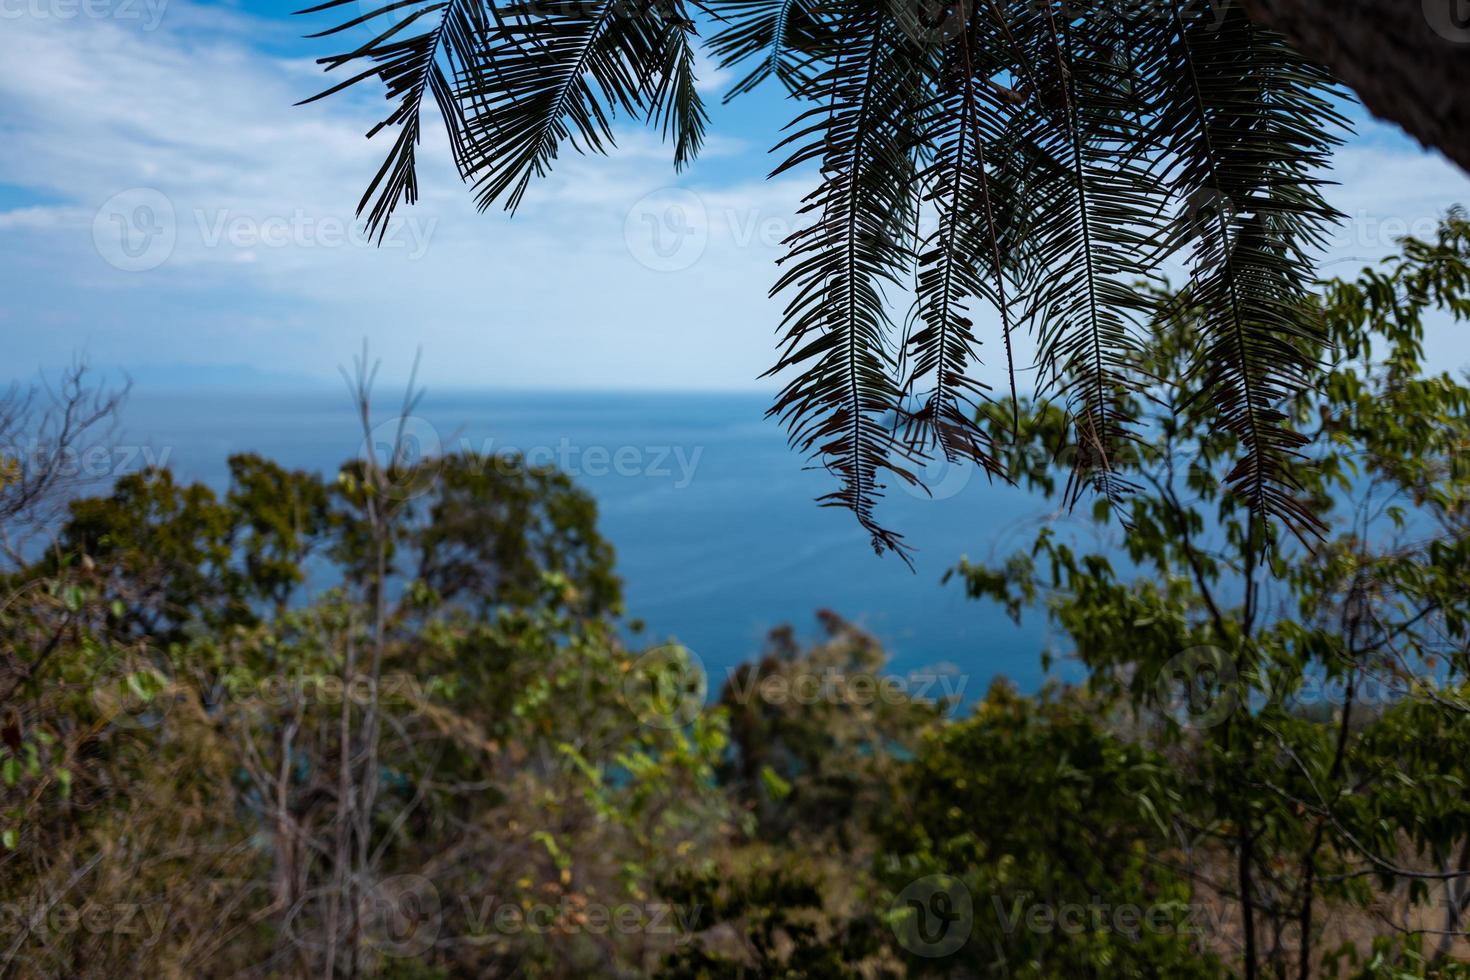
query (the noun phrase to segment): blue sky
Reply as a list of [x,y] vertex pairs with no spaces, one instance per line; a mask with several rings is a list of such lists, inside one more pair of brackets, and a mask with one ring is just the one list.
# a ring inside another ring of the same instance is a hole
[[[421,156],[423,200],[400,213],[385,248],[371,248],[356,229],[353,210],[389,139],[362,139],[385,105],[369,92],[294,108],[324,81],[313,61],[334,43],[299,38],[334,16],[290,17],[291,5],[265,0],[246,5],[168,0],[0,0],[0,269],[0,322],[8,351],[0,375],[24,378],[82,355],[99,367],[178,381],[274,376],[330,379],[366,338],[389,365],[406,366],[422,345],[425,381],[441,387],[748,390],[771,361],[779,308],[766,294],[805,179],[764,180],[773,162],[767,153],[791,111],[772,91],[720,106],[729,78],[706,64],[701,75],[713,116],[709,150],[681,176],[652,132],[629,128],[611,159],[564,154],[551,178],[534,186],[519,214],[478,214],[451,167],[438,129],[430,126]],[[1329,271],[1343,272],[1388,253],[1395,235],[1428,229],[1448,204],[1470,201],[1470,180],[1439,158],[1422,152],[1394,130],[1356,114],[1360,132],[1338,156],[1331,200],[1349,216],[1325,258]],[[1438,367],[1470,363],[1470,340],[1440,329],[1428,347]]]

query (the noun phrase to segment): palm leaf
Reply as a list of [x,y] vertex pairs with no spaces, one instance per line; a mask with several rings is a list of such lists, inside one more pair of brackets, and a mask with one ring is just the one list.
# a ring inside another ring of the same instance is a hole
[[[786,423],[792,444],[838,476],[839,487],[820,502],[852,509],[878,549],[904,551],[898,535],[880,525],[874,512],[887,476],[917,483],[914,464],[935,453],[998,472],[988,389],[978,381],[982,315],[994,317],[1016,402],[1013,330],[1028,329],[1037,339],[1041,392],[1064,398],[1078,451],[1068,497],[1090,487],[1115,501],[1132,488],[1113,465],[1135,430],[1126,407],[1139,383],[1133,338],[1162,263],[1182,255],[1191,270],[1186,292],[1201,306],[1201,346],[1186,381],[1242,447],[1228,481],[1260,518],[1278,518],[1300,533],[1312,525],[1291,477],[1298,443],[1285,424],[1279,403],[1311,382],[1318,332],[1304,310],[1324,229],[1336,216],[1321,198],[1321,175],[1343,122],[1332,109],[1340,95],[1328,74],[1229,6],[1222,22],[1186,14],[1182,0],[1144,5],[1118,0],[972,0],[944,5],[923,0],[715,0],[697,7],[722,24],[709,43],[721,65],[744,70],[732,97],[775,79],[803,106],[778,149],[787,156],[773,174],[815,169],[817,188],[806,197],[773,293],[785,297],[777,372],[792,372],[770,412]],[[694,77],[696,25],[681,0],[389,0],[329,33],[401,17],[372,41],[323,63],[357,71],[325,95],[373,78],[383,82],[396,107],[373,132],[398,126],[397,141],[361,203],[379,236],[397,203],[416,199],[415,156],[423,94],[431,92],[446,121],[456,161],[482,208],[499,201],[512,211],[563,150],[606,152],[619,116],[658,126],[682,168],[698,153],[708,123]],[[911,309],[901,337],[893,320],[899,300]]]
[[[1013,266],[1002,257],[1011,244],[1002,242],[1002,229],[1014,223],[1000,197],[1007,184],[991,176],[988,157],[995,157],[1005,134],[995,126],[1009,111],[986,81],[998,66],[978,50],[979,26],[972,17],[935,61],[937,94],[920,116],[918,139],[933,150],[921,175],[927,202],[937,215],[937,226],[920,247],[913,315],[920,325],[906,340],[910,374],[904,389],[912,393],[927,385],[907,429],[907,437],[922,451],[935,449],[949,461],[969,460],[993,474],[1003,475],[988,430],[979,424],[979,413],[989,394],[986,387],[973,379],[973,367],[979,362],[972,307],[979,300],[999,316],[1003,337],[1010,338],[1014,297]],[[1014,406],[1014,369],[1011,365],[1012,397]]]
[[663,137],[675,143],[674,164],[679,171],[696,157],[703,144],[708,117],[698,90],[695,74],[694,23],[674,16],[665,19],[660,43],[662,71],[650,98],[650,119],[661,129]]
[[467,130],[479,153],[474,186],[481,209],[501,200],[508,211],[516,209],[533,177],[545,176],[563,146],[569,144],[579,152],[603,153],[614,144],[613,121],[620,109],[634,119],[645,116],[650,99],[650,81],[662,77],[667,47],[657,7],[630,9],[620,0],[528,0],[502,9],[484,54],[462,81],[462,95],[473,107]]
[[790,94],[812,94],[815,90],[813,82],[830,63],[835,39],[830,12],[815,0],[715,0],[709,8],[726,26],[709,39],[710,50],[725,69],[749,64],[748,72],[734,84],[726,96],[726,101],[754,90],[767,80],[774,77]]
[[[450,145],[462,177],[474,185],[481,209],[502,200],[509,211],[519,205],[532,178],[548,173],[561,148],[568,144],[583,152],[603,152],[615,143],[612,126],[618,113],[657,124],[675,143],[675,166],[684,166],[700,149],[707,119],[694,78],[691,21],[681,0],[634,2],[627,0],[530,0],[501,5],[482,0],[387,0],[383,5],[315,36],[334,35],[355,27],[399,19],[370,42],[345,53],[320,60],[330,70],[353,64],[359,69],[348,78],[306,101],[314,101],[374,78],[383,82],[396,108],[367,134],[397,127],[396,141],[358,208],[380,239],[397,204],[418,200],[415,151],[421,137],[420,115],[425,92],[431,92],[447,125]],[[338,8],[357,0],[334,0],[301,12],[314,13]]]
[[1035,257],[1028,284],[1029,317],[1038,336],[1040,366],[1066,399],[1075,430],[1070,501],[1087,485],[1115,502],[1135,488],[1115,472],[1114,456],[1121,443],[1130,437],[1134,420],[1121,413],[1121,394],[1138,387],[1133,369],[1134,328],[1150,311],[1136,287],[1153,273],[1144,259],[1147,243],[1165,204],[1163,190],[1146,168],[1155,147],[1147,125],[1148,114],[1130,45],[1142,13],[1109,1],[1090,7],[1085,31],[1077,23],[1059,22],[1050,7],[1043,8],[1028,27],[1041,35],[1036,47],[1051,57],[1036,57],[1027,80],[1038,92],[1029,121],[1042,131],[1033,140],[1046,154],[1033,164],[1025,199],[1033,224],[1026,236]]
[[787,423],[793,445],[820,461],[841,480],[839,489],[819,499],[823,505],[849,507],[872,538],[875,550],[903,552],[900,536],[877,523],[872,508],[881,494],[880,471],[914,483],[907,452],[894,435],[890,418],[901,406],[885,287],[898,288],[912,257],[902,216],[909,214],[917,186],[911,139],[904,127],[919,91],[920,64],[905,47],[905,36],[884,4],[844,0],[837,12],[840,29],[851,48],[818,80],[829,96],[824,104],[800,114],[782,145],[791,149],[776,175],[813,160],[820,161],[820,185],[805,199],[800,213],[816,220],[789,237],[784,271],[771,293],[789,295],[783,322],[784,352],[770,373],[794,368],[802,372],[785,386],[770,411]]
[[1179,83],[1159,86],[1160,130],[1166,141],[1164,175],[1181,210],[1160,241],[1166,250],[1184,250],[1191,258],[1190,294],[1202,309],[1202,342],[1190,380],[1194,396],[1213,402],[1221,425],[1240,441],[1242,454],[1228,478],[1231,489],[1249,502],[1257,518],[1277,517],[1298,534],[1318,530],[1317,518],[1295,497],[1299,488],[1292,472],[1303,438],[1286,427],[1281,402],[1309,385],[1316,366],[1309,352],[1325,339],[1308,311],[1307,288],[1313,277],[1312,253],[1323,245],[1325,230],[1338,216],[1321,197],[1321,173],[1345,123],[1331,107],[1331,76],[1292,51],[1280,37],[1254,26],[1232,7],[1218,27],[1187,15],[1177,3],[1171,3],[1167,42],[1156,46],[1163,60],[1158,75]]
[[[399,129],[395,143],[358,204],[358,216],[366,213],[369,232],[381,241],[392,213],[397,204],[417,202],[416,150],[421,138],[421,114],[425,93],[431,94],[447,127],[449,142],[462,176],[469,176],[476,164],[466,147],[466,115],[449,79],[478,57],[487,17],[480,0],[391,0],[382,6],[311,37],[332,36],[360,26],[378,27],[395,19],[370,41],[346,53],[318,59],[330,71],[350,65],[356,69],[353,75],[301,103],[314,102],[371,78],[379,78],[387,88],[386,97],[395,104],[391,112],[367,133],[369,139],[391,126]],[[309,14],[341,7],[355,0],[333,0],[298,13]]]

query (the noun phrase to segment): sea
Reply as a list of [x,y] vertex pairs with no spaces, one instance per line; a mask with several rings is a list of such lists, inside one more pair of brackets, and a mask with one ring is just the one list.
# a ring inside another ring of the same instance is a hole
[[[821,636],[816,612],[829,609],[878,636],[890,654],[890,674],[915,678],[945,677],[949,692],[971,702],[1001,675],[1024,690],[1037,690],[1049,676],[1075,678],[1067,645],[1049,631],[1040,610],[1028,611],[1016,625],[997,604],[967,598],[960,579],[942,580],[960,560],[997,562],[1028,546],[1041,526],[1051,524],[1100,548],[1117,545],[1080,515],[1069,515],[1038,495],[990,481],[978,470],[936,462],[926,474],[932,493],[890,485],[877,513],[913,546],[912,569],[894,555],[878,556],[850,513],[814,501],[836,485],[831,476],[788,447],[782,426],[764,416],[769,397],[757,394],[429,391],[404,425],[417,452],[520,452],[535,462],[558,465],[597,499],[601,531],[615,546],[629,616],[645,623],[639,643],[679,642],[699,657],[714,691],[735,666],[760,654],[771,629],[789,623],[803,639]],[[119,466],[164,463],[180,478],[222,488],[228,483],[227,457],[253,451],[289,467],[334,474],[339,464],[362,455],[367,442],[343,388],[316,390],[153,390],[135,387],[122,411]],[[375,409],[374,443],[391,441],[399,407],[385,390]],[[1049,675],[1043,669],[1043,649],[1057,657]]]

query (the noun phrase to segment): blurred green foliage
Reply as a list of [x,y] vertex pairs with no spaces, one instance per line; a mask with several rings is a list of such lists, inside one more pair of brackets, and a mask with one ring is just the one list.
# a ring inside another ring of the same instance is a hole
[[1318,309],[1334,345],[1310,351],[1325,371],[1317,393],[1260,409],[1304,435],[1296,501],[1331,528],[1318,542],[1282,538],[1221,487],[1238,448],[1197,399],[1166,384],[1199,340],[1188,295],[1164,295],[1139,356],[1159,384],[1118,404],[1147,433],[1109,463],[1134,492],[1072,517],[1073,426],[1048,404],[987,416],[1019,481],[1060,505],[1025,548],[992,562],[961,561],[951,575],[973,598],[1050,620],[1048,659],[1069,661],[1080,680],[1024,695],[1000,679],[970,705],[954,668],[894,675],[878,640],[829,611],[808,642],[783,627],[751,661],[717,678],[678,644],[648,644],[623,616],[622,590],[590,496],[552,469],[468,454],[384,468],[353,460],[331,480],[249,455],[233,457],[224,494],[153,469],[120,478],[106,495],[73,500],[51,550],[5,576],[0,631],[0,976],[886,978],[1464,977],[1470,883],[1470,707],[1465,616],[1470,609],[1470,387],[1422,368],[1425,315],[1470,316],[1470,224],[1453,214],[1436,242],[1409,242],[1395,263],[1324,287]]

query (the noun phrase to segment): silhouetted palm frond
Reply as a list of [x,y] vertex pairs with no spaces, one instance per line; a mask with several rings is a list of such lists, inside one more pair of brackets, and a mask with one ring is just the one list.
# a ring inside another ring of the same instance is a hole
[[885,287],[899,289],[913,255],[905,222],[918,188],[911,139],[905,127],[921,94],[922,63],[908,50],[909,41],[889,9],[863,0],[848,0],[834,9],[837,29],[848,42],[847,50],[813,83],[827,94],[822,104],[799,115],[783,144],[791,154],[772,176],[814,160],[820,163],[821,184],[804,201],[799,213],[813,222],[790,236],[783,273],[771,293],[788,297],[784,318],[783,354],[770,373],[799,368],[770,410],[788,424],[794,446],[817,458],[840,478],[842,486],[820,502],[852,509],[878,549],[903,552],[898,535],[875,522],[872,507],[881,493],[880,474],[884,471],[916,483],[893,431],[892,414],[902,409]]
[[651,118],[661,129],[663,137],[674,142],[674,165],[677,170],[683,168],[697,156],[703,144],[708,117],[698,90],[695,72],[694,25],[687,21],[670,19],[664,24],[661,42],[663,70],[651,97]]
[[817,0],[726,0],[717,5],[725,26],[709,39],[710,50],[725,68],[747,62],[751,65],[747,74],[734,84],[727,95],[726,100],[752,91],[767,79],[774,78],[791,94],[811,92],[811,84],[825,61],[835,53],[832,14]]
[[984,82],[997,67],[984,52],[982,34],[973,18],[965,23],[920,25],[926,38],[953,30],[956,40],[934,59],[936,96],[919,113],[918,138],[931,152],[922,175],[925,201],[933,207],[938,225],[920,244],[914,313],[920,327],[908,336],[909,392],[926,385],[906,432],[920,449],[934,448],[948,461],[968,460],[995,474],[1001,471],[987,431],[978,424],[978,412],[988,390],[972,376],[980,342],[974,331],[975,303],[985,303],[998,314],[1012,380],[1014,376],[1008,344],[1017,292],[1013,265],[1005,260],[1015,243],[1002,240],[1002,232],[1015,224],[1004,197],[1010,187],[992,176],[992,161],[1001,155],[1007,134],[996,124],[1006,117],[1006,108],[996,90]]
[[1161,174],[1169,183],[1179,211],[1160,237],[1167,249],[1186,251],[1191,261],[1190,294],[1203,311],[1202,344],[1191,379],[1195,397],[1212,400],[1221,424],[1239,439],[1244,453],[1228,478],[1232,489],[1249,501],[1257,514],[1279,516],[1297,533],[1316,530],[1310,511],[1296,502],[1290,464],[1303,437],[1285,428],[1281,400],[1309,385],[1315,365],[1306,352],[1324,340],[1304,301],[1313,276],[1313,253],[1323,245],[1326,228],[1338,217],[1321,196],[1322,176],[1338,139],[1333,130],[1347,127],[1327,98],[1332,82],[1326,70],[1301,58],[1278,37],[1251,24],[1235,6],[1225,8],[1219,24],[1189,16],[1176,0],[1169,5],[1168,42],[1154,48],[1162,57],[1151,79],[1157,91],[1161,134],[1167,141]]
[[[445,122],[455,159],[462,175],[468,177],[478,163],[466,140],[467,114],[451,79],[480,56],[487,22],[482,0],[390,0],[382,5],[312,37],[335,36],[359,27],[378,31],[372,39],[344,53],[318,60],[330,71],[347,66],[354,74],[304,102],[313,102],[375,77],[386,85],[388,101],[397,102],[391,112],[367,133],[370,139],[386,128],[398,128],[394,145],[358,205],[359,216],[366,212],[369,232],[382,240],[389,217],[400,202],[411,204],[417,201],[416,149],[421,139],[421,115],[425,94],[431,94]],[[306,14],[344,7],[356,0],[333,0],[300,12]]]
[[1076,435],[1071,500],[1087,485],[1115,501],[1134,488],[1115,474],[1111,461],[1120,442],[1130,436],[1133,420],[1120,414],[1118,395],[1138,384],[1131,371],[1134,320],[1149,313],[1136,285],[1153,273],[1145,258],[1151,233],[1165,207],[1165,190],[1147,169],[1158,148],[1143,90],[1135,76],[1131,42],[1146,14],[1131,5],[1101,4],[1086,8],[1087,19],[1062,22],[1049,7],[1032,8],[1005,29],[1006,36],[1026,39],[1035,55],[1017,65],[1023,88],[1034,94],[1019,114],[1028,132],[1025,183],[1017,209],[1027,260],[1023,267],[1027,322],[1038,338],[1042,383],[1054,382],[1066,398]]
[[699,152],[707,121],[695,74],[698,24],[715,21],[710,50],[720,66],[741,72],[731,97],[775,81],[798,107],[775,174],[813,172],[817,187],[805,200],[773,293],[786,299],[776,371],[788,376],[771,412],[788,426],[792,443],[835,474],[840,486],[820,502],[852,509],[879,549],[902,551],[899,536],[879,523],[874,508],[888,479],[910,481],[929,457],[966,460],[1004,478],[991,426],[975,422],[991,398],[977,371],[984,339],[997,338],[1015,402],[1014,330],[1028,330],[1038,345],[1039,389],[1063,397],[1076,432],[1071,500],[1088,486],[1116,501],[1131,490],[1110,463],[1134,432],[1125,395],[1138,387],[1134,335],[1165,263],[1181,258],[1189,269],[1188,293],[1202,308],[1199,357],[1183,384],[1211,404],[1242,450],[1229,482],[1261,518],[1279,518],[1300,534],[1313,528],[1289,475],[1297,444],[1280,404],[1311,381],[1317,333],[1303,301],[1315,275],[1313,257],[1334,214],[1321,196],[1322,173],[1345,122],[1331,108],[1342,95],[1329,75],[1231,6],[1206,8],[1176,0],[710,0],[688,9],[683,0],[384,0],[384,6],[337,29],[401,18],[369,44],[323,62],[359,70],[331,92],[377,76],[397,106],[379,128],[398,126],[398,139],[362,204],[379,234],[396,204],[416,198],[414,153],[424,92],[431,92],[446,120],[457,163],[483,208],[498,200],[512,210],[564,147],[600,153],[612,145],[618,115],[659,127],[681,168]]
[[[421,136],[419,116],[425,90],[431,92],[446,123],[450,143],[462,177],[473,184],[482,210],[501,200],[509,211],[518,207],[532,178],[546,175],[565,144],[581,152],[603,152],[615,142],[612,123],[618,113],[657,124],[675,144],[675,163],[681,167],[699,152],[707,119],[694,78],[693,24],[681,0],[523,0],[499,4],[489,0],[387,0],[380,6],[318,36],[334,34],[369,23],[398,20],[372,41],[347,53],[320,60],[330,69],[365,62],[370,66],[307,101],[321,98],[378,76],[399,105],[367,135],[398,126],[396,143],[360,206],[379,237],[396,204],[417,200],[414,150]],[[311,13],[342,6],[355,0],[334,0],[302,12]],[[414,24],[431,25],[413,34]]]
[[701,139],[704,117],[697,92],[667,73],[688,68],[680,46],[687,43],[687,20],[677,6],[630,4],[621,0],[529,0],[496,9],[495,26],[484,54],[460,80],[461,100],[471,107],[466,133],[478,156],[473,180],[482,209],[501,199],[508,210],[517,208],[532,178],[546,175],[562,147],[569,144],[580,152],[603,152],[614,143],[612,122],[619,110],[637,120],[654,112],[674,131],[680,162]]

